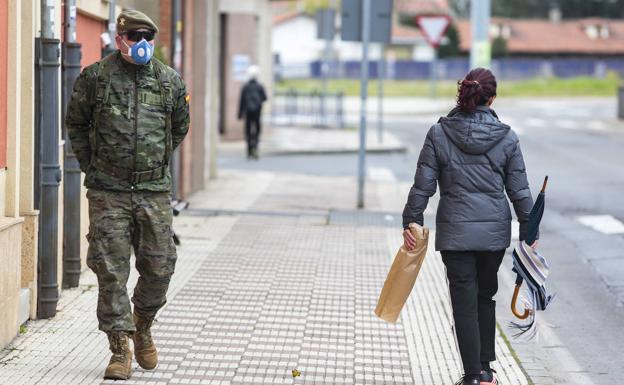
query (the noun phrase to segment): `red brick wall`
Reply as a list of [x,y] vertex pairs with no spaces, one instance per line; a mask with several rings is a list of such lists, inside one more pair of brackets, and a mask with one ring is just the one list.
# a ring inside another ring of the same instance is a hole
[[7,145],[6,141],[7,125],[7,76],[8,40],[8,2],[2,0],[0,3],[0,167],[2,168],[6,167],[6,155]]

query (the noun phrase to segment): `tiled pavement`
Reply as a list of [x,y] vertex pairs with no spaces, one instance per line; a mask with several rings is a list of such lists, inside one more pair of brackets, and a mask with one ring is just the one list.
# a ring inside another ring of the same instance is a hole
[[[413,293],[400,321],[393,325],[377,319],[372,312],[393,254],[400,243],[400,232],[393,226],[393,216],[354,212],[353,180],[346,178],[325,178],[297,175],[229,174],[210,191],[196,196],[189,212],[175,223],[183,241],[169,303],[159,315],[154,334],[160,350],[161,361],[157,370],[149,372],[136,369],[131,380],[117,383],[140,384],[450,384],[460,376],[460,367],[453,337],[449,303],[443,267],[438,256],[430,250]],[[92,274],[86,272],[83,289],[64,292],[59,315],[53,320],[30,322],[28,331],[0,354],[0,384],[98,384],[107,356],[104,335],[97,331],[94,311],[96,296]],[[497,339],[498,361],[495,365],[505,384],[524,384],[528,382],[500,335]],[[381,211],[392,208],[385,190],[370,188],[367,195],[368,210]],[[302,375],[293,378],[291,369],[298,369]]]

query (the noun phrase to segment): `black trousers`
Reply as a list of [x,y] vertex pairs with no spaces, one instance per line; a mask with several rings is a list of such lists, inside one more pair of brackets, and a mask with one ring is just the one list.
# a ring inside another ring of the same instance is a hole
[[505,254],[505,250],[495,251],[496,252],[478,251],[441,251],[447,274],[457,339],[465,375],[479,375],[481,368],[481,362],[495,361],[495,332],[496,324],[494,296],[498,289],[497,273]]
[[257,149],[261,130],[261,116],[260,112],[253,112],[249,111],[246,113],[245,124],[245,135],[247,143],[248,155],[252,155],[253,150]]

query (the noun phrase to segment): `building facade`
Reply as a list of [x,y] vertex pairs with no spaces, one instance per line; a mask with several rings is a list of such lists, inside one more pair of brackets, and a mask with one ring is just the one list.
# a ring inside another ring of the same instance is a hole
[[[103,57],[103,35],[108,30],[110,2],[106,0],[6,0],[0,2],[0,309],[0,347],[6,346],[18,333],[20,325],[29,319],[37,319],[41,297],[37,295],[44,285],[63,296],[64,276],[64,240],[79,235],[81,268],[84,272],[87,248],[86,235],[88,228],[87,204],[84,187],[79,187],[80,203],[79,213],[67,211],[63,204],[63,180],[58,185],[58,199],[51,214],[49,204],[41,200],[42,164],[39,154],[42,149],[50,150],[50,143],[42,143],[38,124],[40,109],[37,104],[42,94],[39,90],[43,82],[36,72],[36,47],[41,36],[42,4],[54,7],[53,29],[55,38],[64,41],[65,4],[76,7],[75,19],[76,23],[75,39],[81,46],[81,69]],[[177,160],[172,166],[177,182],[176,197],[183,198],[205,187],[209,181],[217,176],[216,161],[219,122],[227,121],[229,125],[225,132],[242,138],[242,126],[234,122],[240,82],[223,76],[231,68],[232,56],[245,53],[264,69],[263,78],[269,89],[271,84],[270,23],[268,0],[215,1],[165,0],[118,0],[114,10],[115,17],[125,8],[143,11],[155,20],[161,31],[156,40],[158,57],[181,73],[187,84],[191,99],[191,125],[188,137],[178,151]],[[60,175],[64,174],[64,153],[62,133],[62,97],[74,84],[63,84],[62,65],[64,57],[60,57],[58,69],[51,75],[58,84],[58,98],[51,110],[58,109],[53,136],[58,135],[58,163]],[[39,229],[44,220],[58,231],[53,237]],[[63,228],[70,217],[74,218],[79,215],[79,224]],[[42,250],[42,238],[54,245],[53,250]],[[42,274],[54,275],[52,282],[41,283]],[[249,30],[245,39],[239,39],[241,27]],[[240,46],[235,43],[244,40],[251,41]],[[227,102],[219,103],[224,96],[229,98]],[[227,110],[228,116],[221,115]]]

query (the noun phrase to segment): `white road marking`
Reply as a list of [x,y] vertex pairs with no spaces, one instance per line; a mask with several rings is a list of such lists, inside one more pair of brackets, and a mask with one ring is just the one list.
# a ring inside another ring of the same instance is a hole
[[624,234],[624,223],[610,215],[596,215],[592,216],[578,216],[576,219],[581,223],[599,232],[610,235],[615,234]]
[[382,167],[369,167],[367,173],[369,178],[374,181],[379,182],[389,182],[394,183],[398,181],[393,171],[388,168]]
[[545,127],[547,124],[546,120],[537,118],[527,118],[525,123],[528,125],[536,127]]
[[513,221],[512,223],[511,232],[512,240],[519,240],[519,224],[517,221]]
[[555,120],[555,124],[559,127],[567,129],[576,129],[580,128],[578,121],[558,119],[560,120]]
[[594,130],[603,130],[607,129],[607,126],[605,122],[601,121],[591,121],[587,124],[587,128]]

